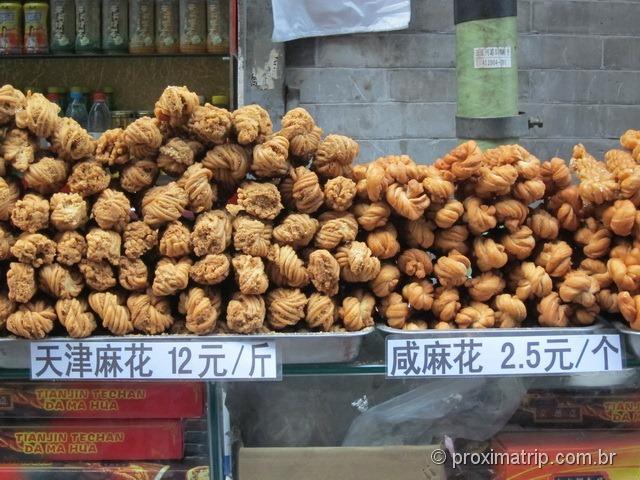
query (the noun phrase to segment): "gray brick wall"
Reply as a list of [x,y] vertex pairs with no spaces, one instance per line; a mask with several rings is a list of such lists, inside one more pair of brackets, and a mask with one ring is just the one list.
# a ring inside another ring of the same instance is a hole
[[[456,108],[455,61],[455,40],[453,24],[453,0],[412,0],[412,20],[409,30],[398,32],[305,39],[287,43],[286,48],[286,84],[300,90],[300,103],[314,114],[326,132],[342,132],[358,139],[361,144],[361,160],[366,161],[386,153],[406,153],[423,162],[429,162],[455,145],[454,117]],[[573,144],[581,142],[598,155],[617,145],[617,138],[628,128],[640,128],[640,0],[518,0],[520,88],[520,109],[543,118],[545,128],[536,130],[521,141],[542,159],[556,155],[568,158]]]

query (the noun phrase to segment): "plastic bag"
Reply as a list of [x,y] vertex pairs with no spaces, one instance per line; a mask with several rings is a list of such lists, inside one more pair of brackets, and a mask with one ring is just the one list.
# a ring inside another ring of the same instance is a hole
[[410,391],[375,406],[358,417],[351,425],[343,443],[346,446],[408,445],[429,444],[440,441],[444,436],[479,441],[489,439],[506,424],[520,404],[527,388],[519,378],[496,378],[435,379]]
[[406,29],[410,20],[410,0],[272,0],[274,25],[272,40],[276,42],[282,42],[307,37],[334,35],[361,32],[370,32]]

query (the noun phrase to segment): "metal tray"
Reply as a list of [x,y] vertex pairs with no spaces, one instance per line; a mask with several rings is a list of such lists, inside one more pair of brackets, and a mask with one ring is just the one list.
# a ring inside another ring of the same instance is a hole
[[618,331],[623,334],[625,340],[625,344],[627,348],[627,352],[632,353],[636,358],[640,358],[640,331],[633,330],[630,327],[619,321],[616,321],[612,323]]
[[491,333],[497,335],[510,335],[514,334],[518,335],[531,334],[549,334],[560,335],[570,333],[589,333],[603,328],[607,325],[599,321],[593,325],[584,327],[571,327],[563,328],[541,327],[503,328],[475,329],[431,330],[408,330],[396,329],[383,324],[377,324],[375,327],[386,335],[390,335],[428,337],[450,336],[454,335],[467,337],[476,335],[478,332],[487,333]]
[[[89,340],[100,341],[112,341],[116,339],[143,339],[147,342],[162,341],[169,341],[173,339],[189,340],[219,339],[245,341],[250,340],[275,340],[280,349],[283,364],[308,364],[331,363],[344,363],[353,361],[358,356],[363,338],[374,331],[374,327],[369,327],[363,330],[355,332],[320,332],[276,333],[247,335],[233,334],[223,334],[211,336],[181,335],[161,335],[157,336],[135,335],[130,335],[122,337],[104,336],[91,336]],[[11,337],[2,337],[0,341],[0,368],[11,369],[28,369],[30,365],[30,340]],[[50,340],[67,340],[69,337],[49,337]]]

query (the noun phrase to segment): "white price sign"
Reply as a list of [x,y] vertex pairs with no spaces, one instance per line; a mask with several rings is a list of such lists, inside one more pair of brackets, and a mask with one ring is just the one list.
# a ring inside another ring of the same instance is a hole
[[506,46],[504,47],[488,47],[474,48],[474,69],[491,69],[512,68],[512,50],[510,46]]
[[276,341],[230,341],[192,340],[150,341],[126,339],[112,341],[66,340],[31,342],[31,380],[241,380],[276,380],[281,378],[281,368]]
[[623,368],[621,337],[617,334],[524,335],[502,336],[493,336],[489,334],[480,334],[472,336],[453,336],[400,338],[388,337],[386,343],[386,369],[388,377],[426,377],[563,374],[595,372],[617,371]]

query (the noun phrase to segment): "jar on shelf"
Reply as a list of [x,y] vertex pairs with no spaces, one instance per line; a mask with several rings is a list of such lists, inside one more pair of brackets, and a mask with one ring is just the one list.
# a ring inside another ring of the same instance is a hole
[[155,37],[156,49],[158,53],[175,53],[179,52],[179,7],[178,0],[156,0],[155,9],[155,21],[156,33]]
[[76,12],[76,30],[75,49],[76,53],[95,53],[99,51],[100,47],[100,0],[75,0]]
[[129,124],[133,122],[134,118],[134,111],[129,111],[122,110],[120,111],[111,111],[111,128],[120,128],[125,129]]
[[22,49],[23,35],[22,6],[20,2],[2,2],[0,5],[0,55],[17,54],[21,53]]
[[49,4],[42,2],[29,2],[24,4],[23,8],[24,12],[24,50],[26,54],[45,54],[49,52],[48,37],[48,16]]
[[184,53],[206,53],[206,5],[205,0],[180,0],[180,51]]
[[229,107],[229,100],[228,96],[224,95],[213,95],[211,98],[211,105],[215,106],[215,107],[228,109]]
[[102,48],[105,54],[114,54],[127,52],[128,46],[128,7],[127,0],[102,0]]
[[51,0],[50,5],[50,30],[51,34],[50,49],[53,54],[64,54],[73,53],[75,46],[75,9],[74,0]]
[[101,90],[103,91],[106,96],[106,102],[108,107],[111,112],[115,109],[114,94],[114,88],[110,86],[103,86]]
[[229,0],[207,0],[207,52],[218,54],[228,53],[229,49]]
[[146,54],[155,52],[154,25],[154,0],[131,0],[129,6],[129,52],[136,54]]

